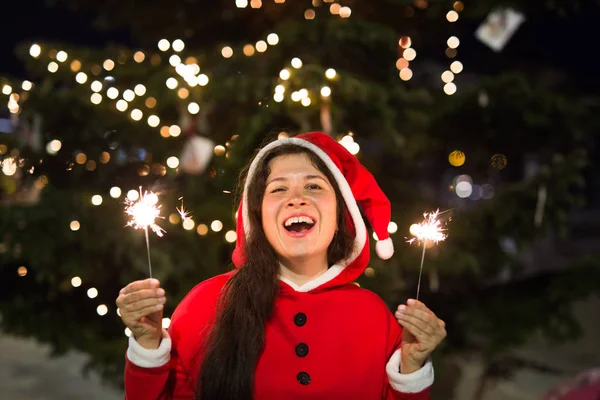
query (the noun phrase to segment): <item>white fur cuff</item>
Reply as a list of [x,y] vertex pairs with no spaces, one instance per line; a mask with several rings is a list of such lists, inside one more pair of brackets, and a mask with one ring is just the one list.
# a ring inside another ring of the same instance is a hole
[[163,329],[163,337],[158,349],[147,349],[138,344],[133,335],[130,335],[129,340],[129,346],[127,350],[127,357],[134,365],[144,368],[154,368],[163,366],[170,361],[171,341],[170,337],[166,330]]
[[386,366],[386,370],[391,387],[395,390],[402,393],[417,393],[424,390],[433,384],[434,380],[434,372],[431,360],[428,360],[422,368],[410,374],[400,374],[401,351],[399,348],[391,357]]

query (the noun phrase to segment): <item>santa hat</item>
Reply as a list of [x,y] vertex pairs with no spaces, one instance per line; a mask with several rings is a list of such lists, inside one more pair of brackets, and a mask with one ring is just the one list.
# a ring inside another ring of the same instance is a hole
[[305,148],[316,154],[330,170],[340,190],[351,218],[351,230],[355,232],[354,249],[352,255],[341,263],[341,267],[348,265],[360,257],[368,257],[368,234],[358,205],[359,205],[377,236],[376,253],[380,258],[385,260],[390,258],[394,251],[393,244],[388,232],[391,215],[391,209],[389,201],[378,185],[373,176],[347,149],[328,135],[320,132],[313,132],[299,135],[292,138],[283,138],[270,143],[260,150],[252,162],[247,175],[242,199],[240,203],[237,215],[237,242],[232,258],[235,265],[239,267],[245,263],[244,250],[245,244],[250,230],[247,205],[248,186],[252,184],[260,160],[273,148],[286,144],[294,144]]

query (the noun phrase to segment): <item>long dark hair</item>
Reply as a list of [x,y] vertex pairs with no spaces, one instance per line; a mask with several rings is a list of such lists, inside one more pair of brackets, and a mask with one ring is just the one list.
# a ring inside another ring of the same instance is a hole
[[[275,252],[269,243],[262,228],[262,203],[267,180],[270,173],[269,163],[277,157],[295,154],[307,154],[315,167],[325,175],[334,188],[337,202],[337,216],[338,230],[327,251],[328,266],[349,257],[352,251],[353,239],[346,222],[347,218],[344,200],[333,176],[323,161],[310,150],[294,144],[284,144],[274,148],[259,161],[254,179],[249,186],[247,201],[250,229],[250,233],[245,246],[246,263],[231,278],[225,286],[218,303],[216,320],[209,330],[203,349],[203,359],[197,381],[196,400],[249,400],[253,399],[255,368],[265,343],[265,326],[271,316],[279,289],[279,263]],[[244,179],[239,180],[242,189]],[[242,177],[248,172],[246,167]]]

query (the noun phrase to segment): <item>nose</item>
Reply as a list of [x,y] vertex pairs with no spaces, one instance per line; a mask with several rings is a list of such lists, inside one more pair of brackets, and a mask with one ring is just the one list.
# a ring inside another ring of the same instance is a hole
[[307,206],[309,203],[307,199],[303,195],[302,191],[301,190],[297,190],[292,192],[290,197],[287,202],[287,207],[298,207]]

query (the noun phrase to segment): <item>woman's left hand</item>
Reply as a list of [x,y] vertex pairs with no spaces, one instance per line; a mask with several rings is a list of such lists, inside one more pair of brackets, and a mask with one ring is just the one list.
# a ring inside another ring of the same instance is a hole
[[406,305],[400,305],[394,315],[403,329],[401,351],[401,373],[409,373],[414,372],[421,368],[433,351],[446,336],[445,323],[421,302],[413,299],[409,299]]

